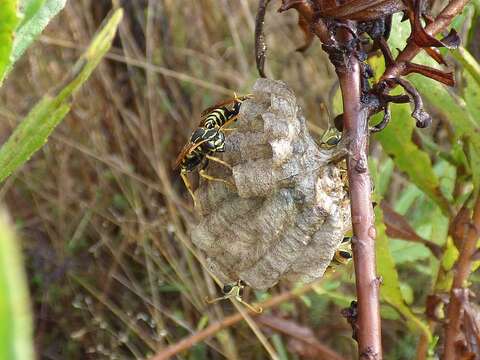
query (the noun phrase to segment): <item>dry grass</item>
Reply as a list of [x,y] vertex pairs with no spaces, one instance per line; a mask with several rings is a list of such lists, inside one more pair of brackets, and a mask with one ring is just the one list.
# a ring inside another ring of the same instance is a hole
[[[195,125],[203,108],[236,92],[247,93],[256,78],[253,50],[253,32],[256,0],[192,0],[125,1],[127,15],[113,50],[75,100],[74,109],[43,149],[20,171],[2,187],[1,194],[18,224],[24,239],[36,316],[36,345],[41,359],[119,359],[144,358],[234,310],[229,303],[207,307],[202,299],[217,293],[218,289],[200,264],[186,232],[186,225],[194,220],[189,199],[177,174],[171,170],[171,163]],[[72,1],[12,73],[1,92],[0,113],[2,138],[46,90],[55,85],[80,53],[111,6],[108,1]],[[293,51],[303,42],[293,14],[277,15],[274,3],[267,15],[268,66],[270,74],[287,82],[305,102],[304,110],[313,129],[325,128],[327,116],[319,104],[326,101],[334,77],[317,42],[306,56]],[[346,356],[354,354],[348,324],[338,320],[339,312],[333,303],[316,294],[304,299],[316,305],[310,308],[300,301],[289,303],[273,311],[313,328],[321,341],[343,350]],[[261,359],[269,357],[257,338],[245,324],[220,332],[206,343],[197,346],[190,352],[189,359]],[[267,340],[280,355],[287,340],[266,331]],[[281,284],[272,294],[289,288],[289,284]],[[258,292],[258,298],[268,296]]]

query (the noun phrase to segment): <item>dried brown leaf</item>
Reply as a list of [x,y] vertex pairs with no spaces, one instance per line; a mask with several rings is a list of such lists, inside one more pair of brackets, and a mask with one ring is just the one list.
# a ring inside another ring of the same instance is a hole
[[424,76],[428,77],[432,79],[440,82],[448,86],[454,86],[454,79],[453,72],[446,72],[427,66],[413,63],[409,62],[405,62],[405,68],[404,75],[407,75],[411,73],[418,73]]
[[354,1],[349,1],[339,6],[326,7],[322,8],[320,15],[321,17],[332,18],[342,20],[347,20],[368,21],[378,19],[404,10],[406,5],[400,0],[352,0]]
[[415,231],[410,225],[404,216],[394,211],[386,201],[382,201],[381,205],[383,212],[384,216],[384,220],[386,227],[386,233],[389,237],[402,239],[423,244],[424,245],[429,248],[432,253],[438,258],[440,258],[442,254],[442,250],[441,247],[434,243],[419,236]]
[[447,63],[446,63],[438,49],[430,47],[426,48],[425,49],[425,50],[431,58],[432,57],[438,64],[443,65],[447,65]]
[[272,329],[287,335],[293,338],[289,341],[290,349],[302,356],[318,359],[343,360],[341,356],[317,340],[313,331],[311,328],[301,325],[291,320],[284,319],[280,317],[265,315],[263,315],[257,318],[260,323]]
[[467,348],[470,352],[478,355],[472,359],[480,359],[480,310],[479,306],[472,302],[467,298],[463,303],[463,329],[465,337]]
[[314,37],[314,35],[310,29],[310,25],[308,21],[302,16],[299,15],[298,24],[302,31],[303,31],[305,40],[304,45],[296,49],[296,51],[303,52],[307,50],[310,46],[313,41]]
[[454,29],[451,29],[450,33],[443,39],[439,40],[427,33],[421,23],[422,13],[423,0],[414,0],[413,19],[412,16],[412,11],[409,11],[411,24],[412,24],[412,33],[413,41],[419,46],[424,48],[433,47],[446,47],[450,49],[453,49],[458,47],[460,43],[460,39],[458,35]]

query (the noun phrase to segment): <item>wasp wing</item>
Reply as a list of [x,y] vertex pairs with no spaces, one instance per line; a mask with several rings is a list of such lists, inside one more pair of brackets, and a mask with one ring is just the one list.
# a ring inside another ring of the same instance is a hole
[[252,97],[251,93],[247,95],[238,97],[236,96],[232,98],[230,98],[218,103],[207,108],[202,111],[201,116],[202,120],[204,118],[214,110],[217,108],[224,106],[227,106],[236,102],[242,102]]
[[220,107],[226,106],[231,104],[235,102],[236,99],[235,98],[231,98],[218,103],[207,108],[202,111],[201,116],[202,120],[214,110]]
[[178,168],[185,157],[188,154],[201,145],[207,141],[209,140],[205,139],[197,143],[194,143],[190,142],[185,145],[177,157],[173,166],[174,170]]

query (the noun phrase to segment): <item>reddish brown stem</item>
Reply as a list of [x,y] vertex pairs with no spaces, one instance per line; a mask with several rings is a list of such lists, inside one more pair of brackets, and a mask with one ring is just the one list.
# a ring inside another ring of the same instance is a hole
[[353,250],[359,315],[357,320],[359,353],[360,359],[373,359],[378,360],[382,358],[381,339],[381,324],[379,306],[379,281],[376,274],[374,218],[371,197],[371,184],[368,169],[367,157],[368,149],[368,111],[361,101],[361,73],[359,61],[355,56],[349,56],[344,68],[336,67],[343,99],[344,136],[349,140],[347,160],[351,207],[353,234]]
[[258,318],[258,322],[272,329],[285,334],[292,338],[304,343],[309,347],[315,351],[315,358],[334,360],[345,360],[342,356],[317,340],[311,330],[302,326],[299,326],[293,321],[271,316],[263,315]]
[[[431,22],[425,29],[427,33],[433,36],[444,30],[458,14],[462,11],[464,7],[470,0],[452,0],[439,14],[435,19],[435,21]],[[381,79],[390,78],[396,78],[402,75],[405,71],[407,62],[411,61],[422,49],[422,48],[415,44],[413,40],[410,40],[408,44],[400,53],[397,57],[395,63],[387,67]]]
[[472,221],[467,225],[468,227],[465,232],[464,239],[457,239],[456,244],[462,243],[459,257],[455,267],[455,273],[451,290],[449,303],[447,313],[447,319],[445,333],[444,360],[453,360],[458,358],[456,352],[455,344],[460,332],[462,301],[460,295],[462,291],[466,288],[465,284],[471,272],[472,258],[477,248],[477,243],[480,233],[480,196],[478,196],[473,213]]
[[[150,359],[151,360],[166,360],[171,358],[177,354],[190,348],[196,344],[213,335],[223,329],[231,326],[243,320],[243,316],[239,313],[234,313],[236,314],[224,318],[220,321],[213,323],[203,330],[193,334],[169,346]],[[276,306],[284,302],[307,293],[311,291],[315,285],[318,285],[318,282],[308,284],[299,289],[282,293],[262,303],[258,304],[260,306],[265,310]],[[250,311],[249,315],[253,317],[257,316],[260,314]]]

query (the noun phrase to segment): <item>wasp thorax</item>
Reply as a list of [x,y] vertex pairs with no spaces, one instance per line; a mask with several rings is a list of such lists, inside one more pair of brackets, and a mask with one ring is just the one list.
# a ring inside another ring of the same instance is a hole
[[225,283],[234,283],[241,279],[255,289],[267,289],[282,279],[312,281],[322,276],[351,225],[349,204],[340,169],[335,162],[343,151],[341,145],[325,149],[319,147],[309,133],[293,92],[282,82],[259,78],[253,89],[253,97],[242,103],[236,127],[225,139],[225,152],[222,157],[233,169],[210,162],[209,173],[217,177],[231,180],[235,187],[219,182],[201,181],[196,193],[200,222],[192,231],[192,241],[205,253],[210,269]]
[[228,284],[226,286],[225,284],[222,290],[223,293],[226,294],[227,294],[232,290],[233,286]]

